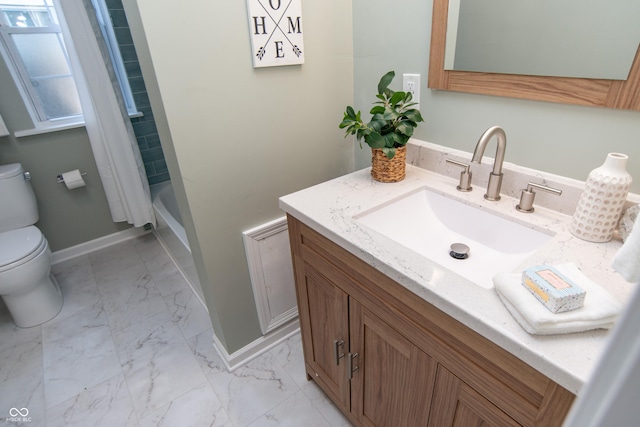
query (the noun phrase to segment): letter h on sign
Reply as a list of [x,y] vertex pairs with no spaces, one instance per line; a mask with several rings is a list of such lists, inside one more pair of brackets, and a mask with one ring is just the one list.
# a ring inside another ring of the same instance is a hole
[[247,0],[247,4],[252,51],[253,63],[254,68],[300,64],[304,64],[303,23],[301,11],[301,0]]

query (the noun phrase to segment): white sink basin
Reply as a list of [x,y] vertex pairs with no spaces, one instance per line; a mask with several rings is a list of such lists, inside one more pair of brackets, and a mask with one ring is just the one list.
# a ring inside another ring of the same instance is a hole
[[[554,236],[527,227],[483,210],[446,197],[425,188],[421,188],[402,197],[356,216],[358,222],[454,272],[488,289],[493,287],[492,277],[497,273],[512,270],[535,252]],[[449,255],[452,243],[463,243],[470,248],[467,259],[455,259]]]

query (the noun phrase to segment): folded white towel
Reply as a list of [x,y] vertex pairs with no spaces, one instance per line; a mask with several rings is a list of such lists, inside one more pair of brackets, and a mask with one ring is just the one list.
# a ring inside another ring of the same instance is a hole
[[614,258],[611,266],[629,282],[634,283],[640,283],[640,216],[637,217],[630,234],[627,237],[623,245]]
[[608,329],[612,327],[621,309],[621,304],[604,289],[589,279],[572,263],[554,266],[562,273],[571,279],[586,291],[584,306],[571,311],[559,313],[552,313],[531,294],[521,283],[522,275],[518,273],[498,273],[493,279],[496,291],[507,308],[520,325],[529,333],[542,335],[570,333],[598,329]]

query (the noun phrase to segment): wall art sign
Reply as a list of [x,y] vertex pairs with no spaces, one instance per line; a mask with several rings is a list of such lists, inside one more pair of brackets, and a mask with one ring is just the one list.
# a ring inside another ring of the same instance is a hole
[[301,0],[247,0],[248,15],[254,68],[304,64],[303,24],[301,10]]

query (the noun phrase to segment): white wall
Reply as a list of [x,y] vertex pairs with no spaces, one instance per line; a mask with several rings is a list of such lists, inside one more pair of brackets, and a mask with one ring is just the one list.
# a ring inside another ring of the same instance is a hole
[[[426,121],[418,127],[415,136],[420,139],[462,150],[472,152],[481,133],[493,124],[505,127],[507,138],[506,160],[521,165],[578,179],[585,180],[590,170],[602,164],[607,153],[615,151],[629,155],[628,170],[635,178],[631,191],[640,192],[640,112],[575,106],[432,90],[427,88],[428,55],[430,42],[432,1],[406,0],[399,5],[379,0],[354,0],[354,76],[356,108],[368,112],[375,97],[377,82],[384,72],[393,69],[398,73],[421,73],[421,111]],[[361,168],[370,165],[369,151],[356,149],[356,167]],[[399,91],[401,79],[397,77],[392,87]],[[493,156],[494,148],[489,146],[487,155]]]
[[278,197],[351,171],[352,167],[352,149],[337,126],[345,106],[353,100],[352,18],[350,1],[302,2],[305,63],[300,66],[253,69],[251,56],[246,1],[224,2],[193,0],[188,5],[154,0],[124,0],[137,48],[144,44],[148,51],[141,59],[145,80],[154,80],[150,94],[165,153],[179,198],[184,196],[192,217],[186,227],[200,277],[208,280],[202,285],[217,335],[230,354],[259,337],[260,331],[242,241],[242,232],[283,215],[278,206]]

